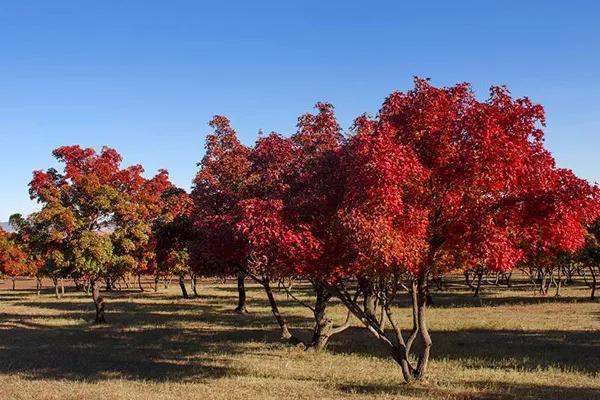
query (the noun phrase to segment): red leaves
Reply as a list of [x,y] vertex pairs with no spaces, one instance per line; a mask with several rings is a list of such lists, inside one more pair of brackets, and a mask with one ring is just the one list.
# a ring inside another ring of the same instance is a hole
[[[436,88],[426,80],[416,78],[414,89],[405,93],[395,92],[386,99],[376,119],[363,116],[356,119],[352,136],[345,141],[329,104],[317,104],[318,113],[299,117],[297,133],[288,139],[276,134],[259,139],[253,149],[241,146],[226,118],[217,117],[210,123],[217,131],[207,138],[207,152],[195,182],[194,192],[196,227],[205,231],[203,237],[221,241],[213,250],[226,247],[229,262],[260,267],[260,273],[304,275],[330,281],[337,278],[420,272],[432,269],[439,271],[483,265],[492,270],[505,270],[513,267],[528,254],[562,250],[573,251],[584,244],[586,226],[600,214],[598,189],[565,170],[557,169],[551,155],[543,146],[544,110],[527,98],[513,99],[505,87],[493,87],[487,100],[479,102],[466,82],[447,88]],[[210,257],[216,261],[220,254],[217,250]],[[230,249],[238,247],[244,250],[236,253]]]
[[244,244],[245,255],[249,261],[248,267],[254,274],[271,278],[297,276],[304,274],[312,267],[312,263],[320,256],[320,244],[312,235],[307,226],[300,224],[291,224],[285,220],[283,202],[279,200],[266,200],[252,199],[243,201],[239,205],[239,221],[235,227],[238,234]]

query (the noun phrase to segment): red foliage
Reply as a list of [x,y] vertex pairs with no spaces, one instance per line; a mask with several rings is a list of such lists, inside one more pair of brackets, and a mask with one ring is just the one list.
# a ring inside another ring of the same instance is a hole
[[426,80],[416,79],[415,89],[406,93],[393,93],[385,102],[376,121],[360,117],[356,123],[356,134],[349,143],[343,168],[348,174],[348,186],[339,216],[352,261],[345,266],[345,273],[355,273],[356,269],[371,266],[379,273],[391,269],[416,273],[434,268],[439,271],[483,264],[493,270],[508,270],[524,257],[524,251],[545,251],[551,248],[572,251],[583,245],[585,228],[598,213],[598,190],[566,170],[556,168],[552,157],[543,147],[543,109],[526,98],[513,100],[505,88],[492,88],[490,98],[483,102],[477,101],[466,83],[449,88],[434,88]]
[[299,117],[297,133],[288,139],[276,134],[260,138],[252,149],[242,146],[226,118],[217,116],[211,123],[216,132],[207,137],[207,152],[195,181],[193,218],[199,231],[201,262],[221,266],[244,265],[249,259],[273,266],[268,274],[302,274],[329,280],[342,277],[409,272],[414,275],[429,271],[440,272],[483,265],[492,270],[506,270],[514,267],[526,254],[550,251],[574,251],[584,244],[586,226],[599,215],[598,189],[566,170],[557,168],[551,155],[543,146],[544,109],[525,98],[513,99],[506,88],[493,87],[487,100],[477,101],[469,85],[464,83],[448,88],[435,88],[424,79],[416,79],[414,89],[405,93],[397,92],[388,97],[376,118],[360,117],[356,120],[352,136],[345,141],[330,104],[317,104],[318,113]]

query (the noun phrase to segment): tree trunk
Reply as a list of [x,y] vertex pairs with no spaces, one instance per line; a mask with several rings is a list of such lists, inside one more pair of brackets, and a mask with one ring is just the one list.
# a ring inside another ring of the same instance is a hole
[[247,313],[248,311],[246,305],[246,297],[245,280],[246,276],[243,272],[239,272],[237,278],[238,303],[237,307],[234,310],[234,312],[239,313]]
[[547,294],[547,274],[545,270],[544,270],[542,274],[540,286],[540,293],[543,297],[544,296]]
[[481,285],[481,283],[483,275],[483,268],[481,267],[477,267],[476,273],[477,275],[477,282],[475,288],[473,297],[478,297]]
[[39,276],[36,276],[36,292],[37,296],[39,296],[41,292],[42,286],[41,280]]
[[[353,315],[359,319],[373,336],[386,346],[389,351],[391,356],[401,367],[405,381],[409,382],[415,379],[415,370],[409,362],[408,357],[412,345],[419,331],[418,320],[417,283],[413,282],[412,298],[413,300],[413,329],[407,341],[405,341],[399,325],[393,316],[393,310],[389,301],[384,302],[383,306],[385,313],[394,330],[396,338],[396,344],[390,339],[382,328],[382,324],[371,316],[364,307],[367,304],[362,300],[362,308],[357,300],[358,291],[354,298],[342,287],[330,286],[332,293],[336,293],[337,296]],[[426,303],[426,294],[422,292],[422,297],[425,305]],[[360,289],[361,294],[364,286],[364,281]]]
[[58,280],[60,281],[61,297],[64,296],[65,293],[64,280],[65,279],[61,278]]
[[280,313],[275,299],[271,289],[269,281],[265,279],[261,282],[267,295],[271,308],[273,314],[280,328],[281,332],[281,338],[294,345],[300,347],[305,347],[304,343],[294,336],[289,330],[287,322],[284,318]]
[[155,276],[154,283],[154,292],[158,292],[158,286],[160,278],[159,277],[158,272]]
[[16,277],[12,277],[12,290],[15,291],[16,289]]
[[198,297],[197,286],[197,276],[196,274],[192,274],[191,279],[191,288],[193,292],[195,297]]
[[106,277],[105,279],[106,291],[109,292],[113,290],[113,286],[110,277]]
[[56,299],[60,299],[60,294],[59,290],[58,279],[56,278],[52,278],[55,291],[55,295]]
[[139,288],[141,292],[144,292],[144,290],[141,280],[141,274],[138,274],[137,276],[138,280],[137,278]]
[[476,289],[475,288],[470,279],[470,272],[469,270],[465,270],[464,273],[465,282],[468,287],[472,290]]
[[512,285],[511,285],[512,269],[506,276],[506,285],[509,289]]
[[596,286],[597,280],[595,271],[594,266],[591,266],[590,264],[589,268],[591,273],[592,278],[591,289],[590,301],[591,300],[593,301],[595,298]]
[[189,299],[189,297],[186,286],[185,285],[185,280],[183,275],[180,275],[179,278],[179,283],[182,293],[183,298],[185,299]]
[[316,298],[314,310],[315,324],[312,341],[309,347],[311,349],[318,352],[325,349],[333,332],[333,321],[327,316],[327,308],[331,295],[327,289],[322,285],[316,283],[315,287],[316,293]]
[[362,292],[363,298],[363,308],[368,317],[374,321],[378,321],[377,311],[378,303],[378,299],[372,287],[370,282],[366,279],[360,279],[358,283],[359,283]]
[[100,294],[100,286],[95,279],[91,281],[92,291],[92,296],[94,303],[96,311],[96,315],[95,320],[96,323],[105,323],[105,305],[104,300]]
[[422,380],[426,375],[432,341],[428,331],[426,318],[427,300],[427,272],[421,272],[418,282],[417,301],[417,306],[418,308],[417,313],[419,333],[422,342],[423,348],[421,355],[419,357],[414,373],[415,378],[418,380]]
[[561,269],[559,266],[558,271],[558,279],[559,280],[555,281],[556,289],[555,297],[559,297],[560,295],[560,291],[562,283],[562,278]]

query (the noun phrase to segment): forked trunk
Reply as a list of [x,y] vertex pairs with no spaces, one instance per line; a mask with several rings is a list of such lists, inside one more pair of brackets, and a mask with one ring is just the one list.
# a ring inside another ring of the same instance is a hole
[[185,299],[189,299],[189,297],[186,286],[185,285],[185,280],[183,275],[180,275],[179,278],[179,283],[182,293],[183,298]]
[[513,285],[511,285],[512,269],[506,276],[506,286],[510,288]]
[[245,280],[246,276],[243,272],[239,272],[237,278],[238,303],[237,307],[234,310],[234,312],[239,313],[247,313],[248,311],[246,305],[246,297]]
[[560,295],[560,291],[562,284],[562,273],[560,266],[558,269],[558,275],[556,280],[555,281],[556,288],[555,297],[559,297]]
[[96,312],[95,323],[105,323],[105,305],[104,300],[100,294],[100,286],[94,278],[91,282],[92,292],[92,296],[94,303]]
[[[381,292],[382,302],[381,307],[385,310],[385,315],[392,326],[395,334],[395,338],[388,336],[383,327],[383,320],[378,320],[372,311],[368,299],[358,300],[358,291],[354,297],[343,286],[334,286],[330,288],[354,316],[362,322],[371,334],[387,347],[392,358],[401,366],[403,377],[406,382],[424,379],[426,375],[432,342],[427,326],[426,315],[428,300],[428,271],[423,271],[412,282],[411,297],[413,321],[413,328],[409,335],[405,338],[400,326],[393,315],[394,311],[392,306],[395,290]],[[422,349],[415,367],[411,364],[409,355],[417,338],[421,341]],[[360,294],[364,296],[365,285],[360,282]],[[367,293],[371,297],[374,293]],[[391,293],[391,297],[387,296]]]

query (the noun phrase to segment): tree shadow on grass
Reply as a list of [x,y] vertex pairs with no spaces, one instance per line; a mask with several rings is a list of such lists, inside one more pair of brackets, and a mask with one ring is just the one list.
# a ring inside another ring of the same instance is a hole
[[[513,305],[520,305],[570,303],[590,303],[589,296],[562,296],[558,297],[552,296],[540,296],[529,293],[522,296],[496,296],[498,292],[489,291],[486,293],[480,293],[479,297],[474,297],[470,292],[437,292],[433,293],[433,303],[432,307],[437,308],[468,307],[483,307]],[[407,299],[402,298],[399,303],[406,306],[409,304]]]
[[[479,330],[441,331],[432,331],[433,346],[431,353],[433,359],[445,359],[459,361],[467,367],[476,368],[491,368],[514,369],[535,371],[540,368],[554,367],[566,370],[573,370],[591,374],[600,373],[600,335],[592,331],[527,331],[505,330]],[[329,346],[329,350],[334,353],[359,354],[384,358],[390,358],[385,348],[378,343],[366,330],[358,327],[352,327],[336,337]]]
[[[148,299],[145,295],[128,299],[118,298],[119,293],[109,294],[107,318],[109,324],[93,325],[94,309],[89,297],[82,293],[70,295],[61,300],[28,297],[12,304],[31,308],[26,316],[0,310],[0,374],[20,373],[33,378],[102,380],[115,377],[158,381],[173,380],[180,381],[209,379],[236,375],[239,371],[228,366],[228,356],[248,352],[248,344],[253,342],[280,343],[279,333],[272,315],[266,312],[237,315],[224,307],[222,299],[207,301],[202,298],[172,301],[163,297]],[[310,319],[295,315],[288,318],[292,324],[309,325]]]
[[[193,381],[237,375],[236,369],[228,366],[228,356],[247,351],[244,346],[251,342],[277,343],[278,337],[276,330],[255,328],[244,326],[238,329],[223,329],[213,325],[192,329],[176,326],[138,327],[134,324],[81,325],[56,327],[32,322],[14,315],[0,314],[0,374],[20,373],[31,378],[71,379],[100,380],[117,377],[121,378],[163,381]],[[60,315],[53,318],[66,317]]]
[[[278,331],[270,313],[265,311],[244,315],[234,314],[224,307],[222,298],[212,300],[207,296],[189,300],[173,300],[159,296],[149,300],[142,293],[137,302],[117,297],[109,294],[109,324],[97,326],[88,322],[93,316],[93,306],[85,294],[70,296],[61,301],[27,298],[14,304],[43,310],[39,314],[24,316],[0,311],[0,374],[20,373],[32,379],[78,379],[96,381],[113,378],[161,381],[200,381],[245,374],[232,364],[231,357],[239,353],[249,354],[249,342],[280,343]],[[598,373],[600,369],[600,336],[590,331],[542,331],[463,330],[457,331],[432,332],[434,347],[432,353],[434,359],[456,360],[467,368],[495,368],[529,370],[554,366],[586,373]],[[431,387],[405,386],[395,381],[388,385],[338,385],[337,389],[345,393],[396,394],[441,398],[471,398],[494,399],[541,398],[592,399],[594,390],[588,388],[577,388],[513,385],[482,382],[464,382],[477,390],[478,396],[455,394]],[[332,339],[329,350],[333,353],[361,354],[389,359],[384,348],[377,343],[363,327],[353,327]],[[294,314],[288,318],[293,326],[310,327],[313,319]],[[39,323],[38,319],[70,319],[74,324]],[[311,332],[304,328],[300,334],[307,336]],[[44,316],[43,309],[54,311]]]
[[[180,325],[188,323],[199,323],[227,327],[263,327],[266,331],[270,325],[275,329],[276,323],[270,312],[254,312],[243,314],[233,313],[234,302],[229,306],[223,306],[224,302],[218,299],[200,297],[186,300],[182,299],[170,300],[164,296],[151,303],[148,298],[140,296],[127,299],[116,297],[108,297],[106,303],[106,317],[109,325],[116,328],[159,325]],[[48,316],[43,313],[27,317],[52,318],[63,318],[87,321],[93,321],[95,313],[93,304],[88,296],[81,294],[58,300],[46,301],[42,299],[38,301],[29,299],[25,301],[14,302],[15,305],[53,311]],[[312,319],[291,313],[286,316],[291,325],[302,327],[311,325]],[[0,311],[0,321],[10,317]],[[267,307],[269,303],[265,300],[260,306]],[[15,315],[11,317],[18,319],[23,316]],[[284,308],[289,302],[281,302]]]
[[598,400],[598,389],[589,387],[573,387],[554,385],[528,385],[524,384],[472,381],[462,382],[471,390],[456,390],[435,388],[425,384],[400,385],[392,382],[388,384],[340,385],[335,386],[339,391],[350,394],[360,394],[369,395],[373,397],[394,395],[403,396],[410,396],[416,398],[464,400],[547,400],[551,399],[570,400]]

